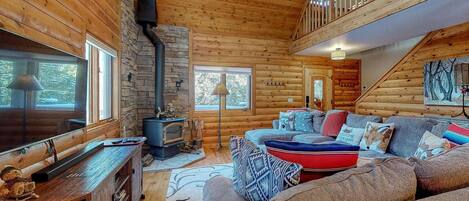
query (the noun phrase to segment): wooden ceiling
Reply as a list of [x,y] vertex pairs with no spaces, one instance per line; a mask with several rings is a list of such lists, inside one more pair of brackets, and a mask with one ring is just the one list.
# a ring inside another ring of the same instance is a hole
[[268,39],[289,39],[295,26],[300,13],[304,4],[305,0],[158,0],[158,5],[159,23],[187,27],[198,33],[215,33],[219,34]]

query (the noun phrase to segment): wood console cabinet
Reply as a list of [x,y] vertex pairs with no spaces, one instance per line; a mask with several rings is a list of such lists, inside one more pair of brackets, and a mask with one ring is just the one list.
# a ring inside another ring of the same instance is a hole
[[[37,183],[36,193],[41,197],[37,200],[58,201],[112,201],[116,200],[131,201],[136,201],[140,200],[142,193],[142,175],[143,173],[141,160],[142,150],[142,144],[139,145],[125,146],[105,147],[48,182],[42,183]],[[127,193],[121,197],[123,199],[118,199],[118,193],[123,190]]]

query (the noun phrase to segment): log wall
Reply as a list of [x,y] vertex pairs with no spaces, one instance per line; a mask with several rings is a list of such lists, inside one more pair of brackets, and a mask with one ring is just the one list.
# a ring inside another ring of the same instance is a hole
[[[218,0],[158,0],[159,23],[164,24],[188,27],[191,31],[191,67],[194,65],[248,67],[253,68],[253,109],[249,111],[232,111],[223,113],[222,138],[225,144],[231,135],[244,135],[245,131],[254,129],[271,127],[273,119],[277,119],[280,111],[285,111],[290,108],[304,107],[304,73],[306,67],[317,66],[328,69],[334,69],[335,81],[354,79],[359,84],[359,77],[353,73],[359,72],[359,62],[355,61],[332,62],[328,57],[307,57],[293,56],[289,54],[290,37],[305,1],[301,0],[258,0],[254,1]],[[213,145],[217,142],[218,116],[217,112],[195,112],[192,100],[191,117],[195,119],[205,120],[204,139],[205,144]],[[333,99],[337,97],[340,101],[336,106],[346,109],[352,109],[348,98],[341,95],[347,90],[337,87],[332,87],[335,91]],[[285,86],[267,86],[264,82],[271,80],[284,82]],[[193,99],[193,84],[190,92]],[[292,103],[287,102],[289,97],[293,99]],[[190,73],[193,78],[193,73],[191,69]]]
[[[333,75],[334,85],[333,100],[337,99],[336,107],[341,109],[354,110],[353,103],[354,99],[348,98],[357,98],[360,93],[359,78],[359,62],[355,60],[349,60],[341,62],[332,62],[329,58],[321,57],[306,57],[292,56],[288,54],[288,47],[289,41],[278,39],[274,40],[247,38],[232,36],[194,33],[192,43],[192,64],[197,65],[220,66],[231,66],[252,67],[254,80],[253,87],[253,103],[254,107],[251,111],[225,112],[223,116],[222,133],[224,142],[227,142],[231,135],[244,135],[245,131],[254,129],[271,127],[273,120],[278,118],[279,112],[294,108],[304,107],[304,74],[306,66],[319,66],[326,69],[333,69]],[[193,111],[191,116],[195,119],[201,119],[205,121],[204,138],[205,143],[212,144],[216,142],[217,138],[218,120],[216,112],[201,112]],[[353,80],[354,83],[358,83],[358,87],[352,88],[342,88],[337,85],[344,80]],[[271,80],[284,82],[285,86],[268,86],[264,83]],[[288,97],[293,98],[293,102],[288,102]],[[350,95],[343,96],[349,92]]]
[[435,106],[424,106],[424,64],[430,61],[469,55],[469,23],[465,23],[460,25],[454,26],[439,30],[430,33],[419,43],[396,65],[387,72],[378,82],[359,98],[356,104],[356,109],[358,113],[379,115],[387,117],[394,115],[421,116],[430,115],[440,115],[449,116],[459,114],[461,107]]
[[[120,52],[120,0],[8,0],[0,0],[0,29],[6,30],[77,56],[84,58],[86,34],[90,34]],[[90,140],[108,137],[119,136],[120,121],[111,121],[98,126],[96,125],[62,136],[55,140],[57,151],[60,152],[59,156],[63,157],[72,153],[87,144]],[[50,154],[47,153],[45,144],[39,144],[26,149],[26,154],[16,151],[0,155],[0,169],[3,165],[10,164],[25,169],[27,173],[31,172],[45,166],[51,162]]]

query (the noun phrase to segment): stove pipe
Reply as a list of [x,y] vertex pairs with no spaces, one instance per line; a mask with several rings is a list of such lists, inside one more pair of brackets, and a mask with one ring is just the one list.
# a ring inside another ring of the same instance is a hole
[[164,44],[155,33],[154,30],[157,25],[157,15],[156,0],[138,0],[137,19],[137,23],[142,26],[144,35],[148,38],[155,47],[155,111],[158,112],[159,107],[163,112],[165,110],[164,99],[163,95],[164,91],[165,75],[165,46]]

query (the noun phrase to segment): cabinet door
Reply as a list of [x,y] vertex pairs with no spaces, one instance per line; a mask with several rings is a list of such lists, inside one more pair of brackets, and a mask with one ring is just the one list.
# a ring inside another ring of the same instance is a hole
[[143,179],[142,181],[143,176],[142,157],[142,150],[141,145],[139,149],[137,152],[132,158],[132,201],[139,201],[142,194],[143,184]]

